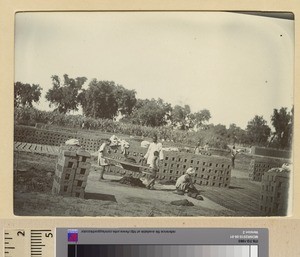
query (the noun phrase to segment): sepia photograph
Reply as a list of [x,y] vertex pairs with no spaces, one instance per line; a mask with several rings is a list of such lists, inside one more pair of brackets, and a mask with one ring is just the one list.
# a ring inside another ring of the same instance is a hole
[[18,216],[47,216],[180,217],[223,216],[250,217],[288,216],[292,214],[294,101],[294,49],[295,45],[294,14],[285,12],[147,11],[104,12],[19,12],[15,14],[14,119],[14,165],[13,174],[14,214]]

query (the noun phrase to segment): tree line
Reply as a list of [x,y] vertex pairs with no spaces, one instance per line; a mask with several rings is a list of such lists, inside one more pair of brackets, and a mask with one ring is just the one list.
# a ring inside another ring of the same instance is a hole
[[[126,123],[130,123],[136,125],[154,127],[169,127],[183,131],[200,130],[210,130],[218,136],[225,138],[234,143],[253,145],[271,146],[284,149],[291,147],[293,130],[293,107],[290,111],[285,107],[279,109],[274,109],[271,118],[271,122],[275,132],[271,134],[271,128],[267,125],[267,121],[261,116],[257,115],[249,121],[245,130],[232,123],[227,130],[225,126],[220,124],[216,125],[208,123],[211,117],[210,111],[205,109],[192,113],[189,105],[180,106],[180,105],[173,106],[162,99],[136,99],[136,90],[129,90],[122,86],[112,81],[100,81],[93,79],[88,85],[87,89],[82,88],[88,78],[84,77],[70,78],[66,73],[61,80],[56,74],[51,77],[52,81],[52,87],[46,93],[45,97],[48,102],[50,107],[55,106],[54,112],[62,114],[67,114],[73,111],[77,111],[80,105],[82,109],[83,115],[94,119],[108,119],[115,120],[118,116],[121,122]],[[33,102],[39,102],[42,89],[39,85],[16,82],[14,85],[14,105],[16,108],[21,107],[33,107]]]

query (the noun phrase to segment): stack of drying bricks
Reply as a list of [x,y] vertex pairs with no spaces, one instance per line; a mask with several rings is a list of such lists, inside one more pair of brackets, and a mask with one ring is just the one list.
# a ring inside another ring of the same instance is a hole
[[184,174],[189,167],[193,167],[195,170],[195,174],[193,178],[193,182],[197,184],[205,186],[222,187],[229,187],[230,183],[231,173],[231,165],[230,160],[222,157],[197,155],[187,153],[183,154],[184,153],[167,152],[165,156],[162,166],[159,173],[159,178],[171,180],[175,180],[179,177]]
[[[227,158],[215,156],[195,155],[191,153],[172,152],[164,151],[164,159],[157,174],[157,178],[163,180],[177,180],[190,167],[194,167],[196,172],[193,178],[194,183],[205,186],[222,187],[230,187],[231,171],[231,161]],[[135,159],[137,164],[142,164],[142,158],[148,149],[134,149],[130,148],[129,152],[129,156]],[[109,172],[116,175],[130,175],[134,177],[147,176],[143,174],[124,170],[118,167],[111,167]],[[111,158],[118,160],[125,159],[117,150],[110,153]]]
[[52,193],[65,196],[70,196],[84,198],[84,193],[87,182],[87,179],[90,171],[91,163],[91,156],[89,152],[85,151],[78,147],[71,146],[71,147],[64,146],[60,148],[56,168],[54,181],[53,182]]
[[251,160],[249,169],[250,173],[249,174],[250,180],[254,181],[258,181],[258,182],[262,181],[262,177],[266,171],[270,170],[271,168],[278,167],[279,164],[278,163],[274,163],[259,161],[254,159],[252,160]]
[[262,177],[261,191],[260,208],[262,215],[269,215],[271,216],[276,215],[282,216],[287,214],[288,196],[289,184],[290,172],[283,170],[280,168],[274,168],[266,172]]

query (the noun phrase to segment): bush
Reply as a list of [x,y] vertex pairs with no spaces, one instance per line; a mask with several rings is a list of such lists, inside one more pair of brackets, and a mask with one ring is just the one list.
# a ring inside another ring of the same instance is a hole
[[187,145],[195,145],[199,141],[203,144],[208,143],[210,147],[225,149],[227,148],[228,141],[226,137],[217,133],[213,129],[203,130],[196,132],[191,132],[179,130],[175,130],[171,127],[167,126],[161,127],[151,127],[136,125],[130,123],[118,122],[108,119],[96,119],[89,117],[85,117],[81,115],[68,115],[55,112],[51,112],[41,111],[34,108],[25,107],[27,108],[19,107],[21,108],[15,108],[14,116],[15,124],[34,126],[37,123],[60,126],[70,128],[81,128],[83,121],[85,125],[85,128],[93,130],[99,130],[110,133],[130,135],[135,136],[152,137],[153,134],[157,134],[159,138],[164,140]]

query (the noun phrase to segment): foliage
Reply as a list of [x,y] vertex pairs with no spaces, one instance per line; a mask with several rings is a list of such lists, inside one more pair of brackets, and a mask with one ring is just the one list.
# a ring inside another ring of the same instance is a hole
[[178,128],[182,130],[186,130],[194,128],[197,129],[201,129],[205,127],[203,125],[207,122],[208,122],[211,117],[209,110],[205,109],[202,110],[191,114],[191,110],[189,105],[184,105],[183,107],[178,105],[177,105],[173,108],[171,116],[172,125],[173,127]]
[[86,116],[96,118],[106,118],[111,119],[117,114],[118,108],[118,103],[114,94],[115,90],[115,86],[114,82],[106,81],[98,81],[94,78],[90,83],[87,90],[84,90],[80,93],[79,100],[82,106],[83,112]]
[[136,95],[136,91],[134,90],[129,90],[120,85],[117,85],[115,89],[115,95],[118,105],[118,111],[123,115],[127,115],[127,116],[131,114],[137,102],[137,100],[135,96]]
[[79,102],[78,95],[84,83],[86,82],[87,78],[83,77],[78,77],[74,79],[65,74],[63,77],[64,79],[62,85],[60,78],[56,75],[52,76],[52,82],[53,86],[46,94],[46,99],[50,102],[49,106],[53,105],[57,108],[54,110],[65,114],[72,110],[77,111]]
[[114,81],[98,81],[95,79],[90,82],[87,90],[83,90],[79,95],[79,101],[82,107],[84,114],[89,117],[97,118],[101,118],[112,119],[117,116],[119,111],[122,115],[130,115],[136,103],[135,92],[134,90],[126,90],[123,86],[119,85],[115,85]]
[[271,120],[272,124],[275,129],[275,132],[272,139],[274,145],[279,147],[283,149],[286,148],[290,147],[292,143],[293,125],[293,107],[291,111],[292,112],[288,112],[287,108],[282,107],[280,110],[274,109],[273,111],[273,115],[271,116]]
[[253,119],[249,121],[246,129],[248,138],[249,139],[249,143],[253,144],[264,145],[267,141],[270,135],[271,131],[271,130],[267,124],[266,120],[264,120],[262,116],[260,116],[256,115]]
[[16,82],[15,84],[14,82],[14,106],[17,107],[21,106],[26,107],[26,106],[30,107],[34,106],[32,104],[32,102],[38,102],[40,98],[42,89],[39,85],[31,84],[33,85],[27,84],[29,83],[24,84],[20,82]]
[[52,125],[63,127],[70,129],[74,128],[77,129],[81,128],[83,121],[88,129],[97,130],[105,132],[135,136],[152,137],[153,134],[157,134],[160,140],[170,141],[186,145],[194,145],[199,141],[209,143],[210,147],[222,148],[226,148],[228,142],[224,141],[224,137],[216,136],[213,129],[197,131],[198,132],[193,132],[177,130],[173,130],[171,126],[156,127],[152,127],[137,125],[130,123],[117,122],[110,119],[96,119],[89,117],[85,117],[81,115],[70,115],[57,112],[52,112],[40,111],[34,108],[24,108],[15,108],[14,116],[15,124],[28,125],[34,126],[37,123]]
[[229,140],[232,144],[247,144],[249,140],[248,139],[246,131],[237,126],[235,125],[237,124],[230,124],[230,125],[227,131]]
[[205,122],[208,122],[211,117],[210,111],[206,109],[203,109],[203,110],[193,113],[190,116],[191,124],[192,122],[191,126],[197,128],[201,128],[203,126]]
[[177,127],[182,130],[186,130],[186,129],[190,128],[189,116],[191,112],[190,107],[189,105],[185,105],[184,107],[177,105],[173,108],[171,116],[172,124],[173,127]]
[[125,122],[130,122],[134,124],[145,126],[149,126],[154,127],[166,125],[169,119],[169,113],[171,110],[171,106],[169,103],[165,103],[162,99],[155,100],[155,99],[148,100],[147,98],[146,100],[138,99],[138,100],[132,114],[122,119]]

